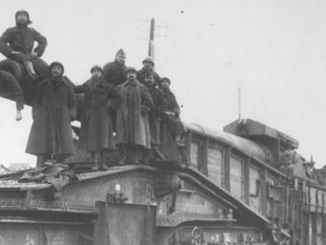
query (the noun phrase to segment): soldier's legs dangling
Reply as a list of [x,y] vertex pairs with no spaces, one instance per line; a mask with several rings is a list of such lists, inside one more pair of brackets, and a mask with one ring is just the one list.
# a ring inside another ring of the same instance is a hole
[[21,54],[14,54],[9,57],[9,58],[22,64],[23,64],[27,72],[28,76],[32,79],[36,79],[38,77],[33,65],[32,60],[30,55],[23,54],[19,53]]
[[19,83],[15,77],[9,72],[0,70],[0,95],[1,97],[14,100],[16,103],[16,120],[18,121],[22,119],[22,115],[21,112],[24,108],[24,94],[22,89]]
[[21,88],[20,87],[18,92],[17,90],[17,94],[13,97],[15,97],[16,105],[16,120],[19,121],[22,119],[22,115],[21,111],[23,110],[24,106],[24,95]]
[[49,65],[42,59],[36,56],[32,56],[31,60],[33,65],[34,71],[35,69],[36,74],[41,75],[47,75],[49,69]]
[[37,75],[34,69],[33,65],[31,61],[26,61],[28,62],[24,62],[23,64],[25,67],[28,74],[31,79],[33,79],[37,78]]

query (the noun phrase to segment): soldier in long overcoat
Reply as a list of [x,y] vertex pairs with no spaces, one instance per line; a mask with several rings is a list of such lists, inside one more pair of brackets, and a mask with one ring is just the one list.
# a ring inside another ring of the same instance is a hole
[[27,153],[33,154],[38,156],[37,167],[41,167],[46,160],[50,159],[54,159],[58,161],[63,161],[65,157],[69,156],[74,154],[74,147],[72,135],[71,121],[76,117],[76,100],[74,91],[71,85],[66,82],[63,78],[64,66],[58,62],[53,62],[49,68],[49,78],[44,80],[42,83],[35,84],[35,91],[36,97],[32,107],[33,121],[26,149]]
[[81,127],[79,141],[79,147],[90,151],[92,158],[96,164],[95,170],[103,170],[107,169],[104,160],[105,151],[113,150],[115,146],[113,135],[113,127],[111,117],[108,111],[109,103],[113,100],[118,101],[120,97],[113,85],[106,82],[103,77],[103,69],[99,66],[94,66],[91,70],[92,77],[82,85],[76,87],[75,89],[77,93],[84,93],[83,109],[83,113],[81,121]]
[[[148,114],[150,132],[151,140],[151,145],[152,149],[156,155],[160,158],[163,158],[163,156],[159,149],[160,141],[160,121],[166,107],[166,101],[163,92],[158,87],[157,89],[157,84],[155,81],[154,74],[150,72],[146,74],[145,79],[145,84],[147,87],[151,95],[153,102],[153,106],[151,110]],[[150,151],[146,150],[145,153],[144,158],[146,163],[148,162],[150,155]]]
[[130,66],[127,70],[127,81],[123,84],[118,86],[117,89],[121,97],[121,103],[117,110],[117,117],[116,144],[119,145],[121,156],[120,164],[126,164],[126,154],[131,155],[130,162],[136,164],[140,163],[144,148],[150,149],[150,137],[148,121],[148,113],[151,109],[153,104],[151,96],[146,86],[138,82],[136,78],[136,69]]
[[[0,38],[0,52],[5,56],[10,59],[14,60],[24,65],[29,76],[34,80],[37,76],[35,69],[39,71],[39,73],[44,73],[48,70],[48,65],[40,58],[43,54],[47,45],[47,39],[37,31],[34,29],[27,26],[32,23],[29,16],[28,12],[24,10],[16,12],[15,18],[16,22],[16,26],[9,28],[4,32]],[[33,49],[35,41],[39,44]],[[38,67],[34,67],[35,64]]]
[[153,102],[153,106],[151,110],[148,115],[151,138],[151,144],[155,146],[160,145],[160,119],[166,107],[166,101],[163,93],[162,90],[158,89],[155,81],[154,74],[152,73],[148,73],[145,78],[145,83],[151,95]]

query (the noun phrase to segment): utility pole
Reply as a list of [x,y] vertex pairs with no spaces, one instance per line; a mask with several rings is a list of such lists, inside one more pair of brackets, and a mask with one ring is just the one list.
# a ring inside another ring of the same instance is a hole
[[242,119],[241,118],[241,87],[239,87],[238,90],[238,120]]
[[151,58],[155,59],[154,46],[154,42],[155,26],[155,20],[156,19],[152,18],[150,24],[150,30],[149,43],[149,47],[148,56],[153,57]]

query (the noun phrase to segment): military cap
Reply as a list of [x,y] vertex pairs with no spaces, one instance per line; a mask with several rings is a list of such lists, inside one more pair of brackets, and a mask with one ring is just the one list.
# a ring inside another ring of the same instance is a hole
[[137,71],[135,67],[127,67],[126,69],[126,73],[131,72],[129,71],[133,71],[137,73]]
[[143,61],[142,63],[144,64],[145,62],[150,63],[154,66],[155,65],[154,60],[152,57],[146,57]]
[[162,77],[160,80],[160,84],[161,83],[165,80],[166,81],[170,84],[171,84],[171,80],[170,79],[166,77]]
[[117,51],[116,56],[121,55],[126,56],[126,53],[125,52],[122,48]]
[[58,65],[61,66],[62,70],[62,75],[64,72],[64,68],[63,64],[57,61],[55,61],[51,63],[49,67],[49,71],[51,71],[54,65]]
[[102,75],[103,74],[103,70],[101,66],[97,65],[96,65],[92,67],[90,71],[91,73],[95,70],[97,70],[101,71]]
[[30,20],[30,16],[29,13],[25,10],[21,10],[17,11],[15,15],[15,19],[17,19],[17,16],[22,13],[26,14],[27,16],[27,24],[31,24],[33,22]]

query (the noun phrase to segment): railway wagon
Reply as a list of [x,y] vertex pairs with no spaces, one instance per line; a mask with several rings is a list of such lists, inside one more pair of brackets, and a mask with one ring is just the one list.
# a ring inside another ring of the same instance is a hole
[[299,145],[298,141],[287,135],[275,129],[254,120],[248,119],[246,120],[238,120],[224,127],[224,132],[215,131],[204,128],[196,124],[187,124],[188,130],[187,137],[188,151],[191,161],[191,166],[206,176],[214,183],[229,192],[233,196],[247,205],[258,214],[269,220],[268,226],[272,234],[272,239],[271,243],[282,244],[326,244],[325,232],[326,226],[324,213],[326,201],[325,184],[325,169],[315,169],[313,160],[308,161],[295,151]]

